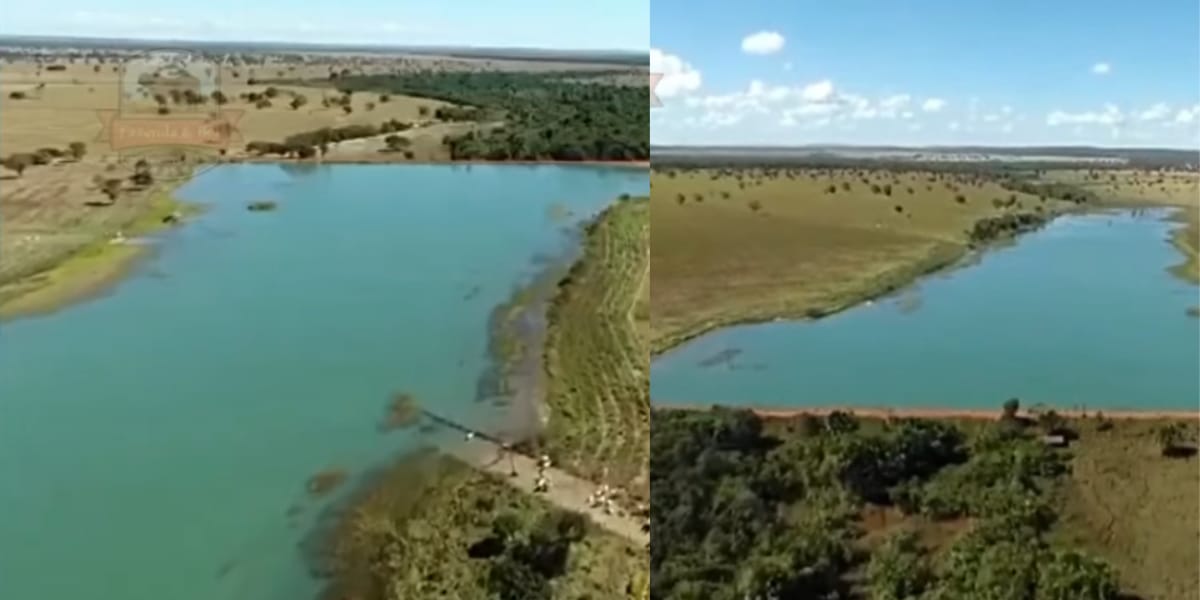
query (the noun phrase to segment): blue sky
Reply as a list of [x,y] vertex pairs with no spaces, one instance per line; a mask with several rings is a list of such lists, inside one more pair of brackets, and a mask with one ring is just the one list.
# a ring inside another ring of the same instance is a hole
[[665,74],[656,91],[664,106],[651,110],[653,144],[768,144],[845,143],[880,144],[1074,144],[1078,145],[1200,147],[1200,3],[1195,0],[1085,0],[824,0],[653,0],[651,4],[651,69]]
[[649,0],[420,0],[253,0],[207,0],[190,2],[135,0],[58,0],[51,2],[5,0],[0,34],[212,40],[297,41],[324,43],[376,43],[406,45],[456,45],[588,49],[645,50],[649,39]]

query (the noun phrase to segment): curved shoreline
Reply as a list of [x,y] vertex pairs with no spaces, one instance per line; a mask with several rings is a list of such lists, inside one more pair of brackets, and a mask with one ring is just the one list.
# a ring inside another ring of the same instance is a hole
[[[3,285],[17,287],[33,283],[32,288],[0,301],[0,322],[9,322],[26,318],[49,315],[82,302],[104,296],[128,275],[135,271],[140,262],[148,256],[144,247],[132,244],[118,245],[102,240],[78,249],[45,269]],[[270,157],[222,158],[197,165],[197,174],[204,169],[231,164],[307,164],[317,166],[324,164],[372,164],[430,166],[512,165],[517,166],[576,166],[631,169],[650,169],[649,161],[399,161],[390,156],[383,156],[379,159],[355,159],[312,161]],[[187,214],[196,212],[195,206],[175,198],[174,191],[194,179],[194,174],[163,191],[165,201],[155,201],[125,229],[135,236],[144,236],[171,229],[175,226],[161,223],[161,217],[176,211]]]
[[904,290],[917,284],[922,278],[971,264],[972,257],[991,248],[973,250],[964,245],[937,244],[923,260],[888,272],[879,278],[864,283],[858,292],[847,294],[844,300],[822,307],[746,314],[713,319],[675,333],[662,336],[651,344],[651,363],[656,358],[695,339],[721,329],[746,325],[760,324],[780,320],[800,322],[820,319],[846,311],[871,300],[876,300]]
[[1060,211],[1053,214],[1038,228],[991,240],[978,246],[942,244],[934,248],[950,249],[943,256],[934,250],[921,261],[895,269],[877,280],[865,283],[859,293],[851,293],[842,301],[823,307],[738,315],[701,322],[695,326],[664,335],[651,343],[651,361],[698,338],[718,330],[733,327],[758,324],[781,320],[798,322],[811,321],[831,316],[854,308],[868,301],[876,301],[919,284],[924,278],[949,272],[972,264],[987,253],[1018,243],[1027,235],[1036,233],[1061,217],[1094,215],[1110,211],[1125,211],[1141,208],[1172,211],[1168,218],[1179,223],[1168,242],[1185,256],[1184,264],[1165,268],[1171,275],[1193,283],[1197,283],[1181,271],[1192,259],[1178,239],[1186,233],[1188,225],[1177,218],[1186,208],[1170,204],[1151,204],[1132,207],[1112,203],[1101,204]]
[[[655,405],[655,410],[707,411],[717,406],[730,410],[749,410],[758,416],[767,419],[789,419],[804,415],[827,416],[834,412],[845,412],[860,417],[879,419],[906,418],[943,419],[996,420],[1002,415],[1000,409],[965,409],[922,407],[907,408],[840,406],[831,406],[796,408],[774,407],[745,407],[726,405],[702,406],[685,404],[664,403]],[[1194,411],[1181,410],[1087,409],[1062,409],[1047,405],[1047,410],[1052,410],[1062,417],[1074,419],[1096,418],[1101,415],[1105,418],[1124,420],[1200,420],[1200,407]],[[1020,414],[1029,416],[1035,412],[1025,408]]]
[[[152,254],[153,248],[136,242],[141,238],[167,231],[185,224],[187,217],[199,212],[199,206],[179,200],[174,195],[178,184],[155,193],[157,197],[148,204],[145,211],[131,221],[124,229],[131,237],[126,243],[113,243],[108,239],[99,239],[64,256],[57,262],[45,269],[7,283],[5,286],[21,287],[32,283],[31,289],[22,291],[0,303],[0,322],[9,322],[32,317],[46,316],[80,303],[104,296]],[[174,213],[182,213],[184,220],[178,223],[164,223],[163,218]]]

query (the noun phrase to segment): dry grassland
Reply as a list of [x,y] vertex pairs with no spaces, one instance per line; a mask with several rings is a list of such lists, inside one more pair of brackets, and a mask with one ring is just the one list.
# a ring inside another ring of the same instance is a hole
[[[1013,212],[1050,212],[1066,209],[1065,203],[1012,192],[978,176],[874,170],[783,169],[773,172],[756,169],[734,170],[656,170],[652,175],[651,220],[655,238],[651,248],[652,290],[652,349],[656,353],[716,327],[747,321],[819,316],[906,284],[916,276],[954,262],[968,251],[968,231],[978,219]],[[1012,206],[997,208],[996,204],[1011,201]]]

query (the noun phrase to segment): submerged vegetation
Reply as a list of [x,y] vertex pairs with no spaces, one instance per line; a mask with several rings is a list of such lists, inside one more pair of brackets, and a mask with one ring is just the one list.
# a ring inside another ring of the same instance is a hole
[[[1122,587],[1118,571],[1097,554],[1068,543],[1056,526],[1061,511],[1058,493],[1071,478],[1072,452],[1052,447],[1043,436],[1051,431],[1075,440],[1080,435],[1064,419],[1043,417],[1038,423],[1009,414],[994,421],[968,424],[910,419],[883,421],[858,419],[844,412],[769,423],[750,412],[719,409],[707,412],[655,411],[651,458],[654,532],[651,561],[653,596],[661,599],[822,598],[866,598],[870,600],[988,598],[1015,600],[1117,599]],[[1091,436],[1114,436],[1111,420],[1105,430],[1084,420]],[[1187,585],[1184,573],[1172,573],[1175,582]],[[1183,462],[1157,457],[1156,463]]]

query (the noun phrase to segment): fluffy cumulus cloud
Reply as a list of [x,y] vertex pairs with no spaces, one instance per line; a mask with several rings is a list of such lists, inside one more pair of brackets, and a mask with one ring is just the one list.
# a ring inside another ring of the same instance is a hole
[[829,80],[824,80],[809,84],[803,87],[800,95],[803,100],[809,102],[826,102],[833,97],[834,89],[832,82]]
[[750,54],[764,55],[776,53],[782,49],[785,43],[785,38],[777,32],[769,31],[760,31],[747,36],[742,41],[741,48],[743,52]]
[[1175,115],[1174,122],[1178,124],[1189,125],[1200,121],[1200,104],[1197,104],[1190,107],[1181,108]]
[[922,104],[922,110],[933,113],[941,111],[946,105],[946,101],[940,98],[932,97],[925,100]]
[[1099,62],[1092,65],[1091,72],[1098,75],[1108,75],[1111,71],[1111,65],[1106,62]]
[[650,54],[650,72],[662,75],[655,89],[655,94],[661,98],[668,98],[697,91],[700,87],[702,82],[701,72],[696,69],[679,57],[662,51],[656,48],[652,48]]
[[[694,127],[717,128],[748,125],[798,127],[813,129],[834,125],[846,129],[852,128],[852,122],[878,120],[912,121],[924,104],[917,104],[909,94],[895,94],[872,99],[860,94],[841,91],[830,79],[822,79],[805,84],[793,85],[775,85],[754,79],[742,90],[724,94],[692,94],[684,96],[680,112],[670,119],[677,124]],[[665,123],[661,114],[659,123]]]

